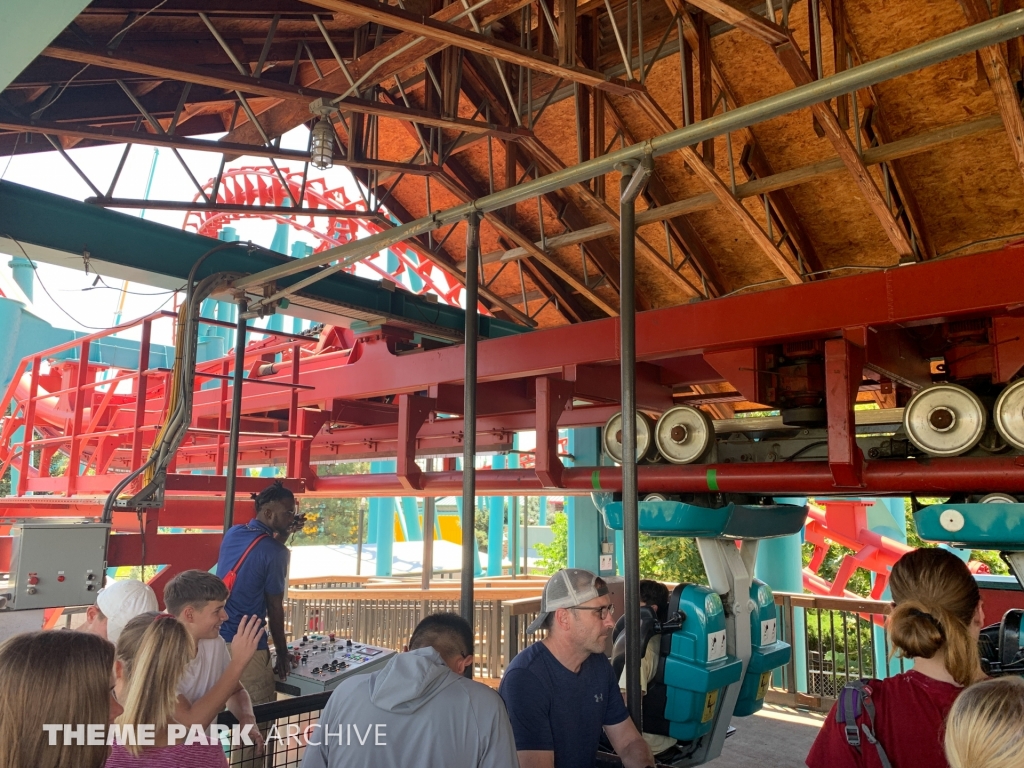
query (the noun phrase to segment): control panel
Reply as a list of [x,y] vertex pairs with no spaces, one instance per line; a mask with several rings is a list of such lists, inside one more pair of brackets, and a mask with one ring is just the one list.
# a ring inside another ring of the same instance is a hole
[[11,526],[10,533],[12,541],[9,582],[0,589],[0,610],[25,610],[72,606],[93,605],[96,595],[103,586],[106,563],[106,548],[110,525],[98,523],[21,522]]
[[291,656],[293,668],[286,681],[276,681],[276,691],[294,696],[307,695],[332,690],[348,677],[369,672],[381,667],[394,655],[395,651],[342,638],[329,634],[307,634],[288,644],[288,651]]

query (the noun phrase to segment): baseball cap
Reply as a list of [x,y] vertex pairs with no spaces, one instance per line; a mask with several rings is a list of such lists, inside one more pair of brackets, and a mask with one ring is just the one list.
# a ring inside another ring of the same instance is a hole
[[138,580],[127,579],[111,582],[97,594],[96,605],[107,618],[107,637],[110,642],[116,643],[126,624],[135,617],[143,613],[159,610],[157,598],[152,588]]
[[591,572],[583,569],[566,568],[560,570],[551,576],[544,588],[541,601],[541,612],[528,628],[526,632],[533,633],[540,629],[548,615],[561,608],[572,608],[583,604],[597,597],[609,594],[606,584],[596,585],[598,576]]

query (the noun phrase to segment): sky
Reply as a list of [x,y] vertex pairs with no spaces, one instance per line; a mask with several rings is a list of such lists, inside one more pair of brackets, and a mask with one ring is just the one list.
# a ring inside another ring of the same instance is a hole
[[[108,278],[95,285],[96,275],[46,264],[38,264],[33,309],[54,326],[82,330],[109,327],[114,324],[122,289],[122,281]],[[151,171],[153,175],[148,200],[193,200],[197,195],[197,189],[171,151],[137,145],[132,147],[112,197],[144,199]],[[0,158],[0,178],[77,200],[83,200],[95,194],[59,153],[53,151]],[[106,193],[124,149],[124,145],[70,149],[67,153],[97,188]],[[172,308],[171,294],[163,289],[132,283],[127,287],[122,322],[146,315],[162,307]],[[215,153],[180,150],[180,155],[200,184],[205,184],[217,175],[221,156]],[[232,223],[241,239],[269,247],[276,228],[275,222],[255,219]],[[324,178],[328,188],[344,187],[349,199],[360,199],[357,184],[347,169],[339,167],[320,172],[310,166],[308,179]],[[122,212],[182,229],[185,213],[147,209]],[[306,151],[309,132],[301,126],[282,137],[282,148]],[[269,165],[269,159],[242,157],[226,165],[226,169]],[[291,228],[290,242],[300,240],[312,246],[318,242],[314,236]],[[283,173],[303,170],[299,163],[278,162]],[[379,280],[379,274],[360,264],[356,273]],[[0,257],[0,270],[7,271],[9,258]]]

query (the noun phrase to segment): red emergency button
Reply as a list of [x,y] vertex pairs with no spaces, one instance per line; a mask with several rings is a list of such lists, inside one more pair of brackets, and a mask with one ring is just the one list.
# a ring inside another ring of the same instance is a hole
[[63,574],[59,574],[57,577],[57,581],[59,582],[63,582],[65,580],[65,576]]
[[34,586],[38,585],[39,581],[38,577],[36,573],[28,573],[27,584],[30,586]]

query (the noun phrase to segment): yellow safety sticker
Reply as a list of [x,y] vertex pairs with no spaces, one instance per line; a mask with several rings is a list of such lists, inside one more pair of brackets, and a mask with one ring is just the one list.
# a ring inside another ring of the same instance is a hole
[[771,680],[771,672],[764,672],[761,676],[755,699],[761,700],[765,696]]
[[701,722],[704,723],[709,722],[714,716],[719,694],[719,690],[714,690],[706,695]]

